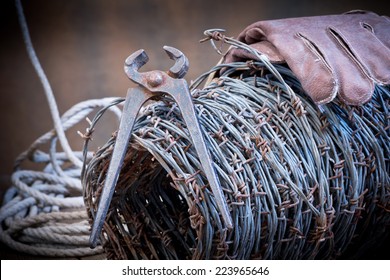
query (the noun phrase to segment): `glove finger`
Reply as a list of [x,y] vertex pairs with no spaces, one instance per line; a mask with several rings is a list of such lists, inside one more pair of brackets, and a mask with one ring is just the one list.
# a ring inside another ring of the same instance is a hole
[[[382,41],[376,36],[374,27],[366,22],[356,22],[356,25],[333,26],[329,27],[329,31],[334,37],[350,58],[362,68],[367,74],[370,77],[380,84],[390,84],[390,50],[386,45],[386,43],[390,42],[390,32],[388,35],[382,34],[382,38],[386,41]],[[390,30],[390,23],[388,29]]]
[[[334,70],[331,65],[329,65],[326,58],[315,43],[299,32],[294,38],[292,43],[286,42],[289,47],[280,52],[286,59],[288,65],[301,83],[303,88],[316,104],[323,104],[331,102],[335,97],[338,91],[338,82]],[[300,53],[305,55],[299,56],[290,55],[290,54]]]
[[[344,103],[351,105],[361,105],[370,100],[374,89],[374,83],[360,67],[360,66],[343,53],[345,49],[340,46],[337,42],[328,36],[332,36],[326,32],[319,36],[318,32],[313,35],[308,30],[306,34],[298,33],[296,37],[300,39],[303,43],[299,44],[295,43],[294,46],[305,46],[311,51],[299,50],[293,50],[289,49],[286,54],[281,53],[286,57],[286,60],[292,70],[301,82],[303,87],[317,104],[322,104],[330,102],[337,94]],[[296,51],[307,54],[298,60],[293,56],[289,57],[288,53],[292,53]],[[316,41],[309,39],[314,37]]]
[[342,59],[337,67],[335,65],[338,79],[339,87],[338,97],[345,103],[349,105],[361,106],[370,100],[374,91],[375,85],[373,81],[369,78],[368,78],[364,72],[357,70],[355,64],[350,60],[346,59]]
[[[351,55],[346,55],[342,53],[350,50],[345,45],[337,43],[339,41],[333,40],[329,40],[329,43],[336,45],[332,48],[327,48],[331,51],[327,55],[328,57],[333,56],[332,59],[329,59],[329,63],[336,75],[339,87],[338,92],[339,97],[345,104],[359,106],[369,101],[373,93],[375,85],[373,80],[368,74],[364,67],[362,67],[361,63],[357,61],[355,57]],[[334,36],[334,31],[330,32],[330,36]]]

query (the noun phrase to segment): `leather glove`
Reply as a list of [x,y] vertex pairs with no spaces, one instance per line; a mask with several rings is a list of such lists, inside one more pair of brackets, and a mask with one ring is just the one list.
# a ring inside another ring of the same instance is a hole
[[[261,21],[255,23],[249,26],[239,35],[238,40],[250,45],[265,55],[274,63],[287,63],[301,83],[303,88],[317,104],[323,104],[332,101],[337,95],[345,103],[351,105],[361,105],[369,101],[374,90],[375,84],[390,84],[390,18],[370,12],[360,11],[353,11],[346,14]],[[229,51],[225,58],[225,62],[240,61],[251,59],[257,59],[244,50],[234,48]]]

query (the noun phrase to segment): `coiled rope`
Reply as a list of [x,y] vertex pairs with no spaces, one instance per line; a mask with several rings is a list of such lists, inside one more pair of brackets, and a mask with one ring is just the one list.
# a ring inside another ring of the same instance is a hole
[[[322,259],[345,257],[344,253],[353,243],[363,250],[364,244],[377,245],[387,234],[390,223],[390,161],[390,90],[388,86],[380,86],[376,88],[371,102],[361,107],[346,106],[337,100],[319,108],[307,97],[292,72],[285,65],[272,65],[265,57],[246,45],[215,31],[206,31],[209,40],[218,40],[253,53],[258,57],[258,62],[219,64],[193,83],[192,92],[197,113],[234,221],[233,230],[228,231],[224,228],[212,193],[208,185],[180,112],[174,101],[168,97],[144,107],[137,120],[104,228],[103,241],[108,258],[123,259]],[[92,218],[97,206],[115,139],[115,133],[108,142],[97,151],[82,173],[86,204]],[[100,115],[91,122],[90,131],[99,123]],[[209,83],[202,89],[195,88],[208,78]],[[88,138],[83,152],[88,150]],[[215,75],[223,69],[223,75]]]
[[[36,255],[55,257],[83,257],[103,253],[102,248],[90,249],[88,240],[90,230],[85,209],[80,180],[81,168],[71,162],[66,153],[57,151],[57,132],[53,129],[40,137],[24,152],[17,158],[14,172],[11,178],[12,185],[6,192],[0,212],[0,241],[20,252]],[[75,105],[62,116],[60,125],[64,131],[71,129],[76,124],[85,119],[95,108],[106,107],[118,98],[105,98],[94,100],[88,100]],[[73,155],[80,160],[84,157],[81,151],[73,151]],[[120,112],[119,108],[111,107],[117,116],[119,121]],[[32,169],[23,169],[24,163]],[[89,159],[93,154],[88,154]]]
[[[49,106],[54,125],[54,129],[41,136],[15,160],[15,170],[11,178],[12,185],[5,194],[2,207],[0,211],[0,241],[20,252],[36,255],[67,258],[88,256],[102,254],[103,250],[100,246],[92,250],[88,243],[90,227],[87,220],[80,177],[83,155],[81,151],[72,151],[64,132],[71,129],[97,108],[107,106],[118,99],[113,97],[100,99],[87,100],[75,105],[60,117],[52,89],[35,53],[31,40],[20,0],[16,0],[16,5],[19,21],[29,57],[36,72],[42,84]],[[119,121],[121,112],[119,108],[111,105],[110,109],[116,116]],[[63,152],[57,150],[57,141],[59,141]],[[24,163],[32,169],[23,169]],[[93,155],[88,154],[88,159]]]

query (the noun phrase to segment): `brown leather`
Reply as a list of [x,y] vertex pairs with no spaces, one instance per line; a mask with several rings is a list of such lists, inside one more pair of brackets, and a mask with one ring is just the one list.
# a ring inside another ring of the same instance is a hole
[[[353,11],[346,14],[261,21],[255,23],[249,26],[239,35],[238,40],[248,44],[267,56],[273,63],[281,63],[286,62],[300,81],[305,90],[317,104],[323,104],[332,101],[336,95],[344,102],[350,105],[361,105],[369,101],[374,90],[375,84],[390,84],[390,18],[370,12],[362,11]],[[225,58],[225,62],[239,61],[257,58],[242,50],[232,48]]]

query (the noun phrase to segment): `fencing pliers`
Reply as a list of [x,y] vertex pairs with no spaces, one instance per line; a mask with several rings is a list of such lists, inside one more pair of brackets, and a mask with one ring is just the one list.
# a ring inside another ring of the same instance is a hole
[[167,72],[156,70],[142,73],[137,71],[148,62],[148,57],[145,51],[141,49],[135,52],[126,59],[125,64],[125,71],[130,80],[139,85],[129,89],[125,101],[122,115],[117,136],[103,189],[96,214],[94,218],[90,239],[91,248],[96,247],[109,207],[121,169],[136,118],[140,109],[146,101],[160,97],[163,95],[170,95],[178,105],[183,117],[202,166],[214,196],[223,220],[227,228],[232,228],[232,219],[217,176],[213,167],[211,158],[206,146],[195,110],[187,83],[183,78],[188,70],[188,60],[182,52],[172,47],[163,46],[168,56],[176,62]]

